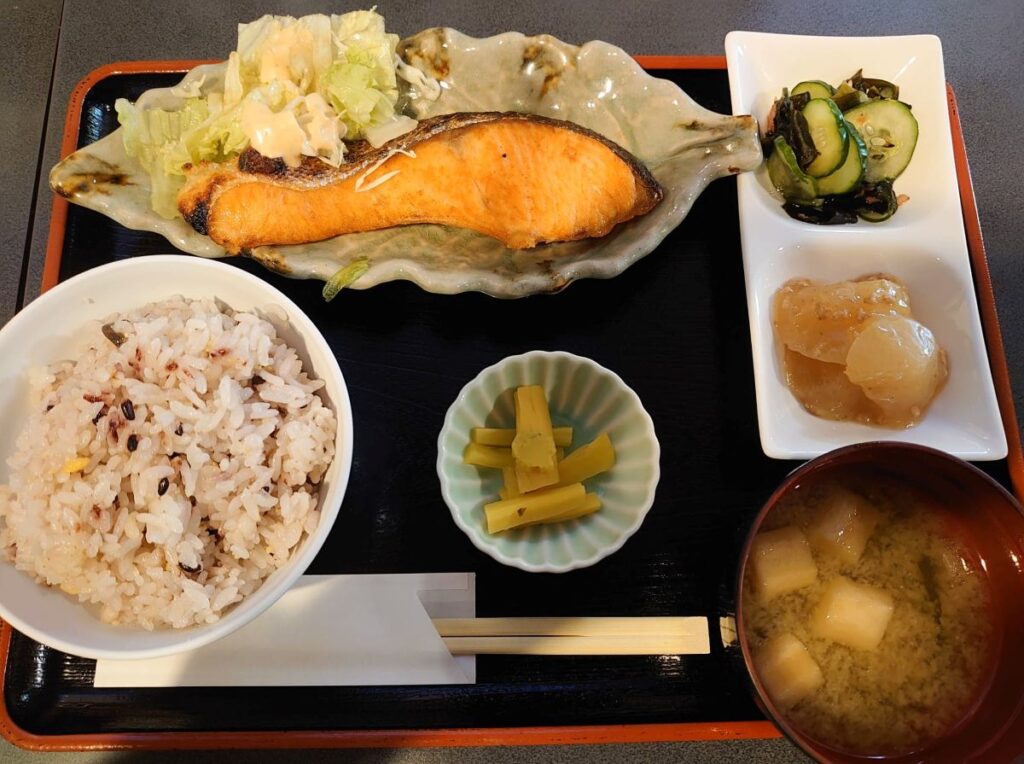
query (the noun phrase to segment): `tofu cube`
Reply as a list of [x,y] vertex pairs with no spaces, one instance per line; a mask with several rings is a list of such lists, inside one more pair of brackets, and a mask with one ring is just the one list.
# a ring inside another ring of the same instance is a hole
[[824,683],[824,678],[818,665],[802,642],[790,632],[775,637],[763,645],[758,651],[754,660],[756,671],[769,696],[775,704],[784,709],[794,705],[818,689]]
[[766,601],[813,584],[817,578],[817,568],[806,538],[800,529],[793,527],[787,527],[776,530],[761,532],[755,538],[752,545],[750,557],[753,587],[758,596]]
[[823,509],[816,520],[808,530],[808,539],[813,548],[820,553],[834,555],[844,564],[848,566],[856,565],[862,555],[869,539],[880,519],[880,513],[859,496],[847,491],[843,491],[836,494]]
[[811,632],[817,637],[827,639],[852,648],[862,650],[873,650],[880,644],[894,610],[894,600],[890,594],[873,586],[857,583],[845,577],[839,576],[828,583],[821,599],[811,614]]

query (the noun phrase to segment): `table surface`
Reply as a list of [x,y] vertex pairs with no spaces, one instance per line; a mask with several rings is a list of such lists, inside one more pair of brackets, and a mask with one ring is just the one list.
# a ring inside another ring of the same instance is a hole
[[[685,3],[663,0],[626,3],[609,0],[552,3],[548,0],[490,3],[471,0],[378,1],[391,31],[404,36],[429,26],[447,25],[478,37],[508,30],[550,34],[575,43],[601,38],[637,54],[722,54],[724,35],[734,29],[826,35],[936,34],[942,39],[947,77],[956,89],[1019,416],[1024,410],[1024,265],[1014,227],[1021,209],[1020,176],[1024,161],[1024,142],[1012,138],[1015,128],[1024,123],[1024,103],[1010,83],[1024,65],[1019,29],[1024,28],[1024,2],[1004,0],[975,4],[949,0],[915,0],[898,4],[853,0],[816,4],[792,0],[691,0]],[[52,203],[45,177],[57,158],[66,108],[74,84],[95,67],[118,60],[218,58],[234,47],[235,24],[268,13],[345,12],[367,4],[316,0],[183,0],[173,3],[150,0],[120,0],[97,3],[86,0],[2,0],[7,45],[0,47],[0,96],[6,112],[0,136],[0,166],[5,183],[0,184],[0,320],[5,321],[39,291]],[[794,761],[804,757],[784,740],[593,747],[348,752],[331,758],[359,762],[518,761]],[[51,755],[47,762],[163,760],[163,755],[90,754]],[[41,758],[0,742],[0,762],[25,762]],[[320,755],[285,756],[282,761],[316,761]],[[257,754],[231,760],[258,760]]]

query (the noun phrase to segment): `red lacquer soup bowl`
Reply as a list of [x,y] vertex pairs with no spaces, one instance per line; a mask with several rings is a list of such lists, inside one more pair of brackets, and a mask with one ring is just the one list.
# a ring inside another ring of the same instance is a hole
[[[891,442],[877,442],[845,447],[816,458],[792,472],[767,501],[755,519],[744,546],[737,578],[737,628],[743,656],[758,700],[764,711],[786,735],[815,759],[840,764],[869,761],[920,762],[1013,761],[1024,755],[1024,510],[1019,502],[991,477],[970,464],[940,451],[920,446]],[[991,640],[987,648],[988,662],[972,705],[944,734],[918,746],[913,752],[875,751],[852,753],[812,737],[786,716],[788,712],[772,701],[755,666],[744,615],[755,595],[745,584],[753,540],[774,509],[793,492],[816,483],[852,473],[894,481],[926,499],[926,506],[941,514],[944,523],[979,564],[990,595],[986,615],[991,621]]]

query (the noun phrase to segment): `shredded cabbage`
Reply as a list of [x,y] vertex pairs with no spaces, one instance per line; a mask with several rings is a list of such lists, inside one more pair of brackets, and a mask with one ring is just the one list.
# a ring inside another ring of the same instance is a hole
[[365,131],[367,141],[375,148],[379,148],[388,142],[415,129],[418,124],[417,120],[404,115],[395,115],[390,121],[374,126],[368,127]]
[[332,18],[339,55],[326,74],[323,84],[325,95],[346,125],[352,137],[363,137],[367,128],[390,121],[394,116],[398,94],[396,68],[398,36],[384,32],[384,18],[372,11],[357,11]]
[[189,152],[184,146],[184,138],[195,133],[209,117],[207,102],[201,98],[189,98],[182,109],[175,111],[156,109],[141,110],[125,99],[116,99],[115,106],[119,121],[124,128],[124,145],[129,156],[136,157],[151,177],[151,204],[158,214],[170,218],[178,214],[176,202],[177,194],[184,181],[184,165],[189,159]]
[[372,136],[375,144],[384,136],[400,135],[415,126],[415,122],[395,111],[398,98],[396,35],[385,33],[384,19],[372,9],[331,16],[317,14],[298,18],[269,15],[239,26],[237,46],[228,58],[222,93],[203,88],[204,79],[170,92],[183,100],[180,109],[140,108],[121,98],[115,105],[124,133],[125,152],[138,159],[151,177],[153,210],[166,217],[178,216],[177,196],[189,167],[204,162],[224,162],[251,145],[267,157],[283,159],[289,166],[297,166],[304,156],[317,157],[337,167],[344,158],[345,140]]

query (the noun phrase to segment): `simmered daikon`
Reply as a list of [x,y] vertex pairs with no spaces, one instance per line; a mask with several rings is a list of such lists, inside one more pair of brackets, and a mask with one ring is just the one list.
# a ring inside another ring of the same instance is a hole
[[944,383],[947,375],[946,357],[929,329],[913,319],[904,317],[874,318],[865,324],[851,345],[846,361],[846,376],[864,392],[891,420],[914,422],[928,406]]
[[946,356],[930,330],[912,318],[907,290],[893,278],[873,276],[846,282],[818,284],[805,280],[793,280],[782,286],[775,294],[772,319],[776,337],[780,342],[787,386],[807,411],[824,418],[903,428],[916,424],[940,390],[947,376]]
[[877,277],[867,279],[829,284],[818,284],[805,280],[791,281],[777,291],[774,299],[773,322],[778,339],[787,347],[808,357],[828,363],[844,363],[851,344],[865,320],[874,316],[911,316],[909,297],[905,288],[895,280]]

